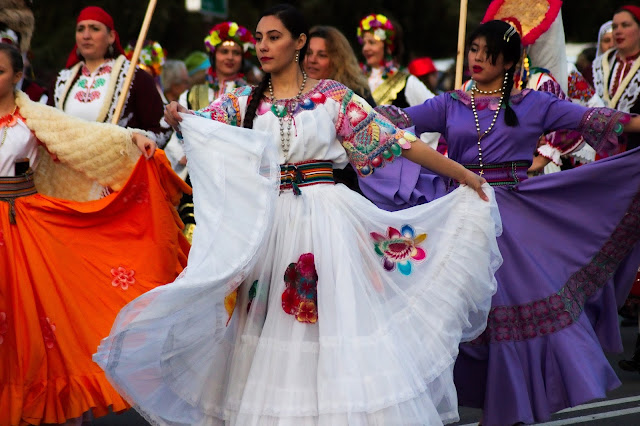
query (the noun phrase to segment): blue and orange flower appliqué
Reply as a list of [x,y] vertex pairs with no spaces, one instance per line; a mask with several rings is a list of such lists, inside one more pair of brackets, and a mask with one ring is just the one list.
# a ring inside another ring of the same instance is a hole
[[383,258],[383,265],[386,271],[392,271],[396,269],[404,275],[410,275],[412,271],[412,263],[418,263],[425,260],[427,253],[419,244],[425,241],[427,237],[426,233],[416,235],[414,228],[407,224],[402,226],[400,231],[390,226],[387,231],[387,237],[376,232],[371,232],[370,234],[374,242],[374,247],[377,254]]

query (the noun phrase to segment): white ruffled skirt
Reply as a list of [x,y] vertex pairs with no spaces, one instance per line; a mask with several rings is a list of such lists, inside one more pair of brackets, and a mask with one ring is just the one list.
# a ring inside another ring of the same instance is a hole
[[154,425],[429,425],[457,421],[457,401],[452,372],[460,341],[470,340],[482,333],[496,284],[493,274],[502,261],[495,239],[502,227],[491,187],[484,188],[492,201],[484,203],[473,190],[463,187],[432,203],[397,212],[385,212],[342,185],[321,184],[302,188],[299,197],[289,191],[279,194],[279,171],[269,134],[235,127],[188,115],[181,123],[193,186],[197,224],[188,266],[174,283],[154,289],[125,306],[94,358],[104,369],[118,390]]

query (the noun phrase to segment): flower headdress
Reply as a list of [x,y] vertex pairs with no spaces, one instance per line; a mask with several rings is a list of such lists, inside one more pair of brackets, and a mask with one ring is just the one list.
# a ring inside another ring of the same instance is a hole
[[233,41],[242,47],[245,57],[248,57],[255,54],[255,40],[250,31],[234,22],[229,21],[215,25],[204,40],[205,47],[209,53],[214,53],[217,46],[226,41]]
[[363,18],[360,22],[357,31],[358,40],[360,44],[364,43],[363,38],[364,32],[371,32],[376,39],[384,42],[388,46],[393,50],[393,43],[396,35],[396,31],[391,21],[386,16],[379,14],[372,14]]
[[[141,50],[138,65],[142,68],[149,72],[152,76],[156,77],[160,75],[166,60],[166,52],[158,42],[151,40],[145,40],[145,41]],[[132,58],[135,47],[135,42],[131,42],[124,48],[125,55],[129,60]]]
[[14,46],[19,49],[20,49],[19,42],[19,38],[18,34],[14,31],[8,28],[7,28],[3,30],[0,30],[0,42],[13,45]]

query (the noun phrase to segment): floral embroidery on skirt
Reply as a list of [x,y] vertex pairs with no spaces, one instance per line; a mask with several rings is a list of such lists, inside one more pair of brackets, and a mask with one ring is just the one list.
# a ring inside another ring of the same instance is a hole
[[313,253],[306,253],[301,255],[297,263],[291,263],[287,268],[284,275],[285,289],[282,295],[282,308],[288,314],[295,316],[296,320],[300,322],[313,324],[317,322],[318,317],[317,302],[317,283],[318,277],[315,266]]

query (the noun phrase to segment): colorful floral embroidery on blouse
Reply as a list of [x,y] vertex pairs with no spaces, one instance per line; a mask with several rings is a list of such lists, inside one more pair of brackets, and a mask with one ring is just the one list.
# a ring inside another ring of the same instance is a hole
[[398,107],[394,105],[378,105],[373,109],[379,114],[380,114],[389,120],[392,124],[401,129],[408,128],[414,126],[413,121],[403,109]]
[[595,90],[586,80],[579,72],[574,71],[569,74],[569,82],[568,86],[569,92],[568,94],[571,99],[579,100],[586,103],[596,94]]
[[414,228],[409,225],[403,225],[400,231],[392,227],[388,228],[386,237],[376,232],[370,234],[374,242],[374,247],[375,251],[382,259],[384,268],[388,271],[392,271],[398,268],[399,272],[405,275],[410,275],[412,271],[412,262],[420,262],[426,259],[426,251],[418,245],[427,239],[427,234],[423,233],[416,236]]
[[315,266],[313,253],[306,253],[301,255],[297,263],[291,263],[287,268],[284,275],[285,289],[282,295],[282,308],[287,314],[292,315],[300,322],[314,324],[318,321],[317,298],[317,285],[318,277]]
[[630,119],[630,114],[612,109],[603,107],[601,108],[591,108],[585,113],[577,130],[582,134],[586,142],[588,143],[597,151],[613,152],[616,148],[618,144],[618,136],[623,132],[624,124],[628,123]]
[[572,130],[558,130],[545,136],[548,145],[558,151],[557,155],[553,150],[547,151],[542,148],[547,145],[543,145],[537,150],[540,154],[554,161],[557,165],[561,165],[562,163],[559,158],[560,155],[565,155],[570,153],[581,147],[584,143],[584,139],[580,132]]
[[52,322],[50,318],[46,317],[41,317],[40,320],[41,328],[45,345],[49,349],[53,348],[55,344],[56,338],[55,333],[56,327],[54,323]]
[[249,86],[245,86],[236,89],[229,93],[219,98],[206,107],[200,110],[195,112],[196,115],[235,126],[241,126],[242,120],[238,98],[250,95],[252,88]]
[[[341,140],[350,160],[360,175],[365,176],[370,174],[377,168],[401,155],[403,149],[408,149],[417,138],[412,134],[397,128],[385,117],[377,113],[362,99],[345,86],[333,80],[323,80],[298,101],[291,99],[277,100],[274,105],[266,98],[262,100],[256,112],[257,115],[263,115],[270,111],[276,115],[286,110],[293,116],[303,111],[312,110],[330,99],[340,104],[340,111],[335,124],[337,135]],[[220,98],[207,107],[195,113],[200,116],[233,125],[240,125],[242,120],[238,98],[251,95],[251,87],[242,87]]]
[[111,283],[113,287],[119,287],[123,290],[127,290],[130,286],[134,284],[136,280],[134,279],[135,271],[133,270],[129,270],[121,266],[117,268],[111,268],[112,281]]
[[86,66],[86,65],[82,67],[81,76],[76,84],[79,87],[84,90],[76,92],[75,99],[83,103],[93,102],[101,97],[101,91],[95,90],[105,85],[106,79],[101,75],[110,74],[112,70],[112,66],[110,64],[101,66],[98,70],[95,77],[92,78],[91,73]]
[[9,328],[7,318],[6,312],[0,312],[0,346],[4,341],[4,334],[6,334],[7,333]]
[[371,175],[376,168],[383,167],[386,162],[391,162],[396,157],[401,155],[403,149],[409,149],[411,145],[417,138],[412,134],[395,127],[388,119],[377,113],[359,97],[355,95],[349,89],[342,100],[342,104],[336,125],[337,135],[342,138],[342,144],[348,154],[350,161],[361,176]]

